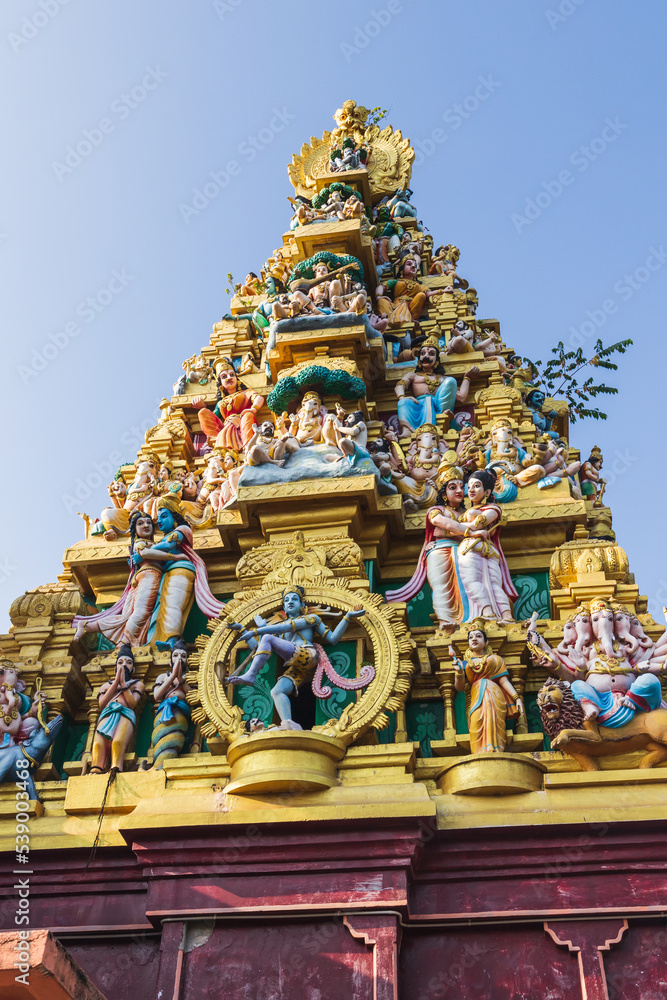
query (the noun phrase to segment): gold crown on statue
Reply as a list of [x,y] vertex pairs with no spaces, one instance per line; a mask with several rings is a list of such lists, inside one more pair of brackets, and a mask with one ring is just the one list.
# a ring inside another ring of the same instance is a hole
[[464,473],[458,466],[447,466],[437,473],[436,481],[439,488],[441,488],[451,481],[456,480],[463,481]]
[[606,600],[600,599],[594,599],[590,604],[590,611],[593,612],[605,610],[611,610],[611,605]]
[[421,435],[421,434],[428,433],[438,434],[438,430],[436,425],[431,423],[425,423],[420,426],[413,432],[413,436],[415,439]]
[[477,617],[465,624],[467,634],[469,635],[471,631],[482,631],[486,636],[487,621],[481,617]]
[[173,494],[169,494],[162,497],[158,500],[156,510],[167,509],[172,513],[181,514],[183,513],[180,501]]
[[504,417],[498,417],[494,422],[491,427],[492,431],[498,428],[505,427],[512,429],[512,422],[508,418]]

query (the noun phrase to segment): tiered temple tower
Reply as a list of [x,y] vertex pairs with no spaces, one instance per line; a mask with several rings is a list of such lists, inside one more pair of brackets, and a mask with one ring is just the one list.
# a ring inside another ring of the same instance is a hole
[[65,553],[61,575],[12,603],[10,633],[1,637],[0,818],[3,882],[0,986],[22,996],[77,997],[289,997],[418,998],[468,996],[658,997],[667,976],[664,921],[667,716],[659,692],[667,645],[614,537],[598,452],[582,457],[570,439],[567,402],[546,397],[482,304],[445,232],[436,246],[409,189],[414,151],[399,131],[370,122],[368,110],[348,100],[335,115],[336,128],[304,146],[288,168],[294,216],[274,248],[258,248],[258,259],[200,353],[189,358],[136,460],[119,468],[107,507]]

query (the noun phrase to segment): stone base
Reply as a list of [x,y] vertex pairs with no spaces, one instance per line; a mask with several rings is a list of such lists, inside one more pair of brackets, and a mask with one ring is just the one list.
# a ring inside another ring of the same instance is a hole
[[336,766],[345,754],[345,745],[342,741],[307,731],[289,731],[276,729],[239,738],[228,747],[227,758],[231,768],[231,780],[224,790],[228,793],[243,794],[284,791],[297,795],[301,793],[326,789],[338,783]]
[[451,794],[487,796],[492,795],[511,795],[541,790],[543,783],[542,775],[547,769],[545,765],[526,755],[496,752],[498,753],[477,753],[457,760],[446,765],[437,776],[438,787],[444,792]]

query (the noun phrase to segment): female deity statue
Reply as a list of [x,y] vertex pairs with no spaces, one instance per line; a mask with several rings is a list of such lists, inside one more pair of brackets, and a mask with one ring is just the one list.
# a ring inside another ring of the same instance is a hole
[[231,361],[224,357],[225,365],[219,374],[218,381],[222,397],[217,403],[213,412],[207,408],[200,397],[193,398],[192,405],[199,410],[200,422],[203,430],[209,438],[214,438],[214,448],[229,449],[240,452],[253,434],[256,424],[256,414],[264,402],[264,397],[248,389],[238,377]]
[[209,589],[205,564],[192,548],[192,531],[181,512],[181,505],[174,496],[162,496],[157,503],[157,526],[165,535],[159,543],[153,542],[153,525],[150,518],[137,517],[133,527],[140,541],[132,544],[130,551],[131,572],[124,593],[114,606],[90,617],[76,616],[72,622],[79,638],[86,631],[98,631],[114,642],[131,638],[138,645],[154,640],[158,649],[171,649],[181,634],[194,598],[200,610],[209,618],[219,615],[224,606],[214,597]]
[[501,508],[497,505],[492,491],[495,480],[494,474],[484,470],[473,472],[468,481],[468,494],[473,506],[467,511],[464,506],[463,471],[456,467],[448,467],[438,477],[440,504],[430,509],[427,516],[425,541],[414,576],[403,588],[385,593],[387,601],[406,601],[417,595],[427,579],[432,591],[433,607],[442,628],[480,617],[513,620],[510,599],[515,600],[518,595],[512,584],[507,564],[499,542]]
[[317,638],[334,646],[339,642],[351,622],[365,613],[361,608],[346,612],[332,631],[326,626],[319,614],[308,613],[303,587],[296,585],[283,590],[283,613],[277,621],[267,622],[258,616],[254,619],[258,627],[247,630],[237,622],[229,622],[227,628],[241,631],[241,639],[246,641],[251,650],[251,663],[246,673],[240,673],[248,658],[226,679],[229,684],[254,684],[258,674],[273,652],[283,659],[286,669],[270,692],[282,724],[280,728],[301,729],[291,718],[290,696],[297,695],[299,687],[308,680],[313,680],[313,689],[317,697],[328,697],[331,691],[320,686],[321,674],[325,674],[344,690],[355,690],[366,686],[374,677],[374,668],[365,666],[355,682],[342,677],[336,673]]
[[482,469],[473,473],[468,480],[468,497],[472,505],[460,520],[466,525],[463,540],[459,547],[459,567],[461,578],[469,603],[469,619],[475,617],[513,621],[511,600],[517,600],[518,594],[512,583],[507,563],[499,541],[501,518],[501,508],[495,501],[493,490],[496,480],[495,473]]
[[503,752],[506,747],[506,717],[514,718],[524,713],[523,703],[511,682],[503,659],[489,648],[483,620],[474,619],[468,633],[468,648],[462,661],[456,657],[452,646],[449,650],[455,670],[455,688],[457,692],[463,691],[467,683],[470,687],[470,696],[468,714],[471,753],[482,753]]

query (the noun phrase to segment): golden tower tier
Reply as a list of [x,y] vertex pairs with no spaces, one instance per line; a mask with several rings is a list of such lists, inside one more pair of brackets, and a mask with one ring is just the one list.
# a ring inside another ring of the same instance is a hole
[[[16,598],[0,664],[0,833],[5,901],[18,929],[0,934],[3,957],[18,949],[65,996],[170,996],[186,999],[213,994],[221,964],[231,996],[241,997],[252,977],[262,984],[253,995],[388,998],[457,995],[500,997],[519,979],[531,995],[603,996],[619,956],[660,976],[658,912],[664,909],[667,711],[662,700],[667,634],[651,617],[612,528],[599,448],[585,458],[571,441],[569,401],[549,398],[541,374],[505,343],[497,318],[480,318],[475,277],[462,277],[459,247],[434,241],[413,202],[411,143],[370,110],[347,100],[335,114],[335,128],[303,145],[289,166],[291,217],[256,258],[207,343],[187,359],[135,461],[118,469],[103,510],[85,515],[86,534],[66,550],[58,580]],[[28,912],[16,881],[25,866],[31,891]],[[481,974],[491,953],[497,993]]]

